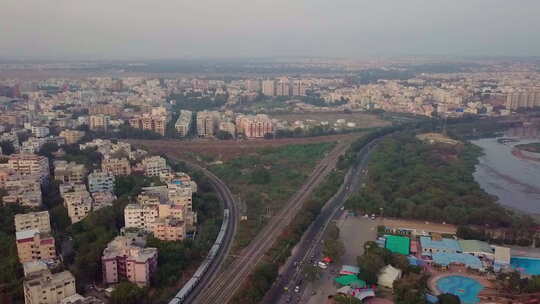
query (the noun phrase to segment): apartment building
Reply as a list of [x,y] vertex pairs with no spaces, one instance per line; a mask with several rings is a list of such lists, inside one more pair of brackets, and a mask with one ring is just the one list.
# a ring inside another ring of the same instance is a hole
[[241,115],[237,116],[236,120],[237,132],[244,134],[248,138],[261,138],[268,134],[272,134],[274,131],[273,123],[271,119],[266,115],[262,114],[256,115]]
[[105,131],[108,129],[110,122],[110,117],[106,115],[100,114],[96,115],[93,115],[89,116],[89,126],[90,130],[95,131]]
[[4,204],[17,204],[28,207],[33,208],[38,208],[42,206],[42,194],[39,181],[35,179],[25,179],[21,180],[11,181],[6,182],[6,186],[5,189],[8,193],[2,199]]
[[27,230],[36,230],[42,233],[50,233],[51,231],[50,219],[48,211],[41,211],[39,212],[31,212],[23,214],[19,214],[15,215],[14,220],[15,228],[16,232]]
[[20,177],[20,175],[14,170],[7,168],[1,168],[0,166],[0,188],[5,188],[6,182],[10,180],[19,179]]
[[83,164],[78,164],[74,162],[69,162],[62,160],[57,160],[53,162],[54,170],[54,179],[63,183],[80,184],[84,183],[87,174],[87,170]]
[[116,197],[112,192],[93,192],[91,194],[93,201],[92,210],[95,211],[107,206],[112,206],[113,201],[117,198]]
[[42,185],[46,181],[50,175],[49,170],[49,160],[45,157],[32,154],[20,153],[22,154],[14,154],[10,155],[8,160],[7,167],[15,171],[21,175],[26,176],[34,176],[38,177]]
[[139,129],[152,131],[161,135],[164,136],[166,130],[168,119],[167,112],[163,113],[160,111],[154,111],[153,109],[152,113],[145,113],[139,116],[133,118],[128,121],[131,127]]
[[306,86],[302,80],[295,80],[293,81],[292,90],[292,95],[295,96],[306,96]]
[[21,153],[26,153],[31,154],[38,153],[46,142],[45,138],[43,138],[31,137],[22,143],[20,149]]
[[151,156],[153,157],[148,157],[142,160],[141,164],[144,169],[145,175],[148,176],[159,176],[160,174],[169,172],[169,169],[165,158],[158,156]]
[[187,233],[195,230],[197,219],[196,213],[192,209],[191,185],[183,185],[167,184],[166,186],[148,187],[144,188],[142,193],[137,198],[137,203],[127,205],[124,211],[125,223],[126,227],[140,229],[148,232],[152,232],[156,238],[170,240],[180,240],[184,239]]
[[59,187],[59,191],[61,196],[62,196],[66,193],[73,192],[83,192],[87,190],[85,185],[83,184],[60,184]]
[[3,202],[6,204],[17,204],[29,207],[41,207],[42,201],[41,185],[38,176],[30,175],[25,176],[18,174],[15,170],[4,168],[0,172],[0,188],[3,188],[7,193],[3,198]]
[[290,96],[290,87],[288,79],[283,79],[279,80],[276,86],[276,95],[279,96]]
[[175,128],[180,136],[183,137],[187,136],[189,134],[192,122],[193,113],[190,111],[185,110],[181,110],[178,118],[175,124]]
[[131,173],[131,166],[127,158],[110,158],[108,159],[104,159],[102,162],[101,166],[102,171],[110,173],[114,175],[115,176],[121,176],[130,175]]
[[103,171],[97,170],[88,175],[88,188],[90,193],[99,192],[113,192],[114,190],[115,176],[110,172]]
[[275,80],[263,80],[262,83],[262,94],[268,96],[272,97],[276,95],[276,84]]
[[151,278],[157,269],[157,264],[158,250],[155,248],[144,248],[145,242],[136,236],[128,235],[118,236],[108,244],[107,248],[103,251],[102,260],[103,282],[107,284],[111,284],[118,283],[121,279],[125,279],[136,284],[141,287],[149,285]]
[[253,92],[260,92],[261,90],[261,81],[258,79],[247,79],[245,82],[245,86],[248,91]]
[[215,132],[220,115],[219,112],[213,111],[202,111],[197,113],[197,133],[199,137],[204,137],[213,136]]
[[515,110],[521,108],[527,108],[540,107],[540,89],[524,89],[526,90],[521,90],[513,92],[507,94],[506,104],[506,108],[511,110]]
[[185,230],[186,226],[183,222],[174,218],[159,218],[154,222],[150,224],[150,230],[154,237],[163,241],[172,241],[181,240],[185,238],[186,234]]
[[65,138],[67,144],[75,144],[81,140],[85,135],[85,133],[84,131],[72,130],[64,130],[60,132],[59,136]]
[[56,259],[55,242],[54,238],[48,233],[42,233],[34,228],[30,230],[25,230],[16,232],[16,242],[19,260],[22,264],[23,263],[39,260],[52,260]]
[[67,192],[62,195],[62,197],[64,200],[64,206],[67,208],[68,214],[71,220],[72,224],[80,221],[86,217],[92,210],[93,200],[88,191],[84,190],[85,191]]
[[25,304],[57,304],[62,302],[63,300],[76,294],[76,289],[75,278],[69,271],[65,271],[53,274],[48,270],[44,270],[30,274],[25,278],[23,285]]
[[36,137],[41,138],[48,136],[50,132],[48,127],[36,126],[32,126],[31,129],[32,134]]

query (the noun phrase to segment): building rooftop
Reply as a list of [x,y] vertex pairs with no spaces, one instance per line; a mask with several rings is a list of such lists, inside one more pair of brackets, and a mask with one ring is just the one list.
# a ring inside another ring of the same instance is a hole
[[386,237],[385,235],[386,240],[385,247],[392,252],[401,254],[406,255],[408,255],[410,251],[410,240],[408,237],[391,235],[387,235]]
[[484,253],[493,254],[494,253],[494,249],[487,243],[482,241],[474,240],[459,240],[458,242],[462,250],[462,252],[466,253],[473,252],[480,252]]
[[469,254],[457,253],[434,253],[432,257],[435,263],[443,266],[447,266],[453,263],[459,264],[463,264],[470,268],[479,270],[483,270],[483,265],[479,258],[475,256]]
[[16,233],[16,240],[20,240],[29,238],[33,238],[36,234],[39,234],[39,231],[36,229],[32,229],[28,230],[25,230],[17,232]]
[[429,248],[441,250],[453,251],[457,252],[462,250],[459,244],[456,240],[445,238],[440,239],[442,240],[433,240],[429,237],[420,237],[421,247],[424,248]]

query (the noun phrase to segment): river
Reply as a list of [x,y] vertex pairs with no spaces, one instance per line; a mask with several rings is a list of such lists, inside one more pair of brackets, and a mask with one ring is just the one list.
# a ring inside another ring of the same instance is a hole
[[520,142],[499,143],[496,138],[488,138],[471,141],[475,144],[483,149],[485,154],[479,158],[479,163],[476,167],[474,178],[487,193],[497,196],[500,204],[530,214],[540,214],[540,162],[516,158],[511,152],[514,145],[540,141],[539,139],[525,139],[513,137]]

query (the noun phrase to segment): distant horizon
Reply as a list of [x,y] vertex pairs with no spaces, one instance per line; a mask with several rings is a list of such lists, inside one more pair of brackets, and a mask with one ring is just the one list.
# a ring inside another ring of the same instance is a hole
[[139,61],[143,62],[162,61],[197,61],[201,60],[224,61],[279,60],[288,59],[295,60],[320,59],[337,60],[368,61],[378,59],[392,60],[401,59],[414,59],[412,58],[439,60],[498,60],[513,59],[517,60],[522,59],[536,59],[540,60],[540,55],[474,55],[430,54],[406,54],[402,55],[368,55],[360,57],[330,56],[311,56],[291,55],[269,56],[207,56],[163,57],[136,57],[128,58],[110,57],[96,58],[86,57],[88,58],[68,57],[64,56],[60,57],[21,56],[0,56],[0,64],[4,61],[19,62],[29,61],[30,62],[111,62],[132,62]]
[[163,0],[158,3],[144,0],[101,0],[85,1],[57,0],[53,2],[32,0],[26,1],[6,0],[0,11],[0,58],[49,58],[53,59],[96,60],[155,58],[233,58],[280,56],[306,56],[342,58],[391,57],[415,54],[434,54],[438,56],[499,56],[524,57],[540,55],[540,41],[537,37],[540,21],[536,12],[540,12],[540,0],[509,1],[503,0],[434,1],[430,0],[390,1],[348,0],[325,1],[321,0],[300,1],[277,0],[230,0],[226,2],[215,0],[185,1]]

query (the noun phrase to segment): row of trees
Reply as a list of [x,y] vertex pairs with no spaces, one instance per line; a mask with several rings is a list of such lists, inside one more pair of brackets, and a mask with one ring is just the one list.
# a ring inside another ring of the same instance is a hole
[[458,225],[475,225],[495,228],[504,227],[513,229],[516,238],[530,238],[528,233],[533,223],[530,218],[518,215],[497,204],[494,198],[486,194],[474,180],[472,175],[478,157],[481,153],[480,148],[468,143],[456,146],[441,144],[426,144],[416,139],[413,132],[402,132],[384,140],[380,144],[370,163],[368,180],[360,193],[347,201],[346,206],[351,209],[368,213],[377,213],[384,212],[385,216],[408,218],[450,223]]

